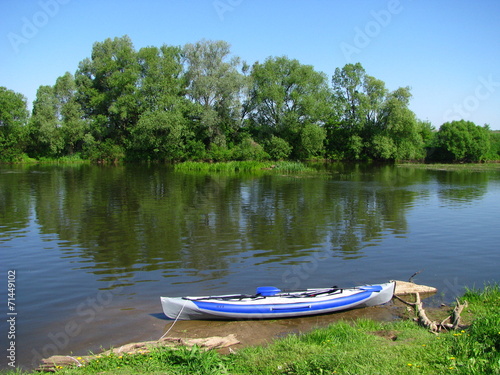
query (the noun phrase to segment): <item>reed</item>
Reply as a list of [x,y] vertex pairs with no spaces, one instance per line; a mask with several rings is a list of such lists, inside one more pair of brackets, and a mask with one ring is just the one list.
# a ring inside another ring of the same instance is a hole
[[269,171],[273,171],[281,173],[291,173],[316,172],[316,170],[299,162],[278,162],[274,163],[270,162],[246,161],[235,161],[212,163],[188,161],[174,165],[175,170],[182,172],[194,172],[217,173],[231,173],[246,172]]

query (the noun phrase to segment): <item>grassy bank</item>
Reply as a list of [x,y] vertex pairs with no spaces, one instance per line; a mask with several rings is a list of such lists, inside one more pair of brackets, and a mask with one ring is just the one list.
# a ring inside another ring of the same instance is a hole
[[73,369],[61,369],[59,373],[68,375],[95,374],[242,374],[416,374],[500,374],[500,289],[498,285],[490,285],[481,290],[468,290],[461,300],[468,300],[469,306],[463,313],[464,322],[469,326],[461,330],[433,335],[410,320],[383,323],[365,319],[354,322],[342,322],[301,335],[292,335],[274,342],[268,346],[248,347],[229,355],[221,355],[214,351],[203,351],[196,347],[191,349],[183,348],[177,350],[156,349],[146,354],[101,357],[81,367]]
[[413,163],[406,163],[398,164],[399,167],[409,167],[430,170],[460,171],[474,172],[487,171],[500,171],[500,163],[496,162],[497,163],[469,163],[457,164],[459,163],[451,164],[442,164],[434,163],[436,164]]
[[48,165],[71,164],[91,164],[91,161],[88,159],[84,159],[78,154],[68,156],[64,156],[56,158],[47,157],[33,158],[30,157],[24,154],[14,162],[6,162],[0,160],[0,164],[11,164],[30,165],[39,164]]

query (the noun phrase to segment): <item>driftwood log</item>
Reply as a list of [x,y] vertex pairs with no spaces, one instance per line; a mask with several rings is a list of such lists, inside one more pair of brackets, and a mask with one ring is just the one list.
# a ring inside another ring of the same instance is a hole
[[403,281],[395,280],[396,285],[395,292],[396,295],[409,295],[417,293],[435,293],[437,292],[437,288],[432,287],[423,285],[416,284],[412,282],[407,282]]
[[163,338],[157,341],[151,341],[127,344],[118,348],[108,350],[97,355],[77,356],[52,356],[46,359],[42,359],[42,363],[37,370],[43,372],[54,372],[62,368],[70,366],[80,367],[94,359],[111,355],[134,354],[145,354],[150,352],[152,348],[163,347],[177,348],[181,346],[192,347],[196,345],[207,350],[212,349],[216,349],[228,347],[240,343],[234,334],[222,337],[217,336],[205,338],[190,338],[186,339],[178,338]]
[[430,319],[428,317],[422,303],[419,292],[415,292],[416,302],[409,302],[404,300],[397,295],[393,296],[398,300],[411,307],[415,310],[416,318],[414,319],[417,323],[426,328],[431,332],[436,334],[442,331],[455,330],[465,328],[460,322],[460,316],[463,310],[467,305],[467,300],[462,305],[457,298],[456,305],[451,315],[441,322],[437,322]]

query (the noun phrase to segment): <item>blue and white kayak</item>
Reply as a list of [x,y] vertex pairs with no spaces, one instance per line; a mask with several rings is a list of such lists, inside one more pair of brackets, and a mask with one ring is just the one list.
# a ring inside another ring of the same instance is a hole
[[161,297],[162,308],[166,316],[172,319],[191,320],[199,319],[204,320],[224,319],[226,320],[249,319],[287,318],[329,313],[356,308],[374,306],[389,302],[393,296],[396,282],[368,285],[351,288],[329,288],[309,289],[301,291],[283,292],[279,289],[274,287],[258,287],[256,295],[242,295],[244,294],[194,297]]

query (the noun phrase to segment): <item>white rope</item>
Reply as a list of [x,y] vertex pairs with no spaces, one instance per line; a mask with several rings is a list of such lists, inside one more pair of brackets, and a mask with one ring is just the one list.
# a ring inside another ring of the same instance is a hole
[[82,367],[83,366],[82,363],[81,363],[75,358],[71,356],[66,356],[69,358],[75,361],[76,362],[78,367]]
[[186,300],[178,314],[174,321],[170,327],[158,340],[159,341],[165,337],[172,329],[175,324],[179,318],[185,306],[188,301],[189,300]]

